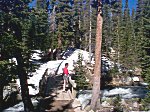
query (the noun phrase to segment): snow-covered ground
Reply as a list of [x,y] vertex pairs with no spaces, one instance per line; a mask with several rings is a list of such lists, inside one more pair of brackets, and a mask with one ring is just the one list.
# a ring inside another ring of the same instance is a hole
[[[119,95],[120,97],[125,99],[136,98],[144,98],[147,93],[150,91],[144,87],[138,86],[130,86],[128,87],[120,87],[108,90],[107,89],[103,90],[101,90],[101,94],[103,98],[107,97],[111,97]],[[80,91],[78,97],[81,101],[82,102],[83,102],[82,99],[87,99],[85,98],[89,99],[91,97],[92,91],[90,90],[83,90],[85,91]]]
[[[21,102],[17,104],[12,107],[6,109],[2,112],[24,112],[24,106],[23,102]],[[31,99],[31,100],[33,104],[33,106],[37,106],[38,102],[37,100],[33,99]]]
[[[64,54],[63,56],[64,60],[49,61],[46,63],[40,63],[37,61],[42,58],[39,56],[42,55],[42,52],[38,50],[34,50],[32,55],[31,60],[34,63],[38,63],[40,64],[40,67],[36,70],[37,71],[30,74],[34,75],[28,79],[28,83],[34,85],[34,88],[30,86],[29,87],[29,94],[32,95],[36,95],[39,91],[39,83],[42,77],[42,76],[47,68],[48,68],[48,74],[51,73],[55,73],[58,68],[57,74],[62,74],[62,69],[64,68],[65,64],[65,63],[69,63],[69,68],[68,66],[69,73],[75,73],[73,72],[74,68],[74,62],[75,64],[78,60],[79,55],[82,56],[83,61],[82,62],[83,65],[85,65],[85,62],[89,62],[89,54],[90,56],[89,52],[79,49],[68,49]],[[102,57],[102,62],[103,60],[104,65],[109,65],[104,67],[105,71],[108,71],[110,67],[109,66],[113,65],[113,61],[112,63],[108,58],[104,57]],[[18,78],[17,83],[19,86],[20,84],[19,79]],[[93,63],[95,62],[93,61],[92,61]],[[59,65],[59,69],[58,67]]]
[[41,55],[44,53],[40,50],[32,50],[31,59],[34,60],[40,60],[41,59]]
[[[68,49],[64,54],[63,56],[64,60],[48,61],[50,62],[44,63],[39,63],[38,60],[41,59],[42,52],[39,50],[33,50],[33,51],[30,61],[34,62],[32,63],[36,63],[40,64],[40,67],[36,70],[37,71],[29,74],[32,74],[32,78],[31,76],[29,80],[28,78],[28,83],[34,85],[34,88],[30,86],[29,87],[29,94],[34,95],[36,95],[39,91],[39,83],[42,77],[42,76],[47,68],[48,68],[48,73],[55,73],[58,68],[57,74],[61,74],[62,72],[62,70],[65,65],[65,63],[69,63],[69,68],[68,66],[69,73],[74,73],[73,70],[74,70],[74,66],[73,66],[78,60],[79,55],[82,56],[83,61],[82,62],[83,65],[85,65],[85,62],[89,62],[89,54],[90,56],[89,52],[79,49]],[[111,61],[106,57],[102,56],[102,72],[106,72],[111,68],[113,67],[114,63]],[[17,83],[19,86],[20,84],[19,79],[18,78]],[[95,63],[93,59],[92,62],[93,63]],[[59,65],[59,69],[58,67]]]
[[[28,79],[28,83],[31,84],[35,85],[34,86],[34,88],[30,86],[29,87],[29,93],[30,95],[34,95],[38,94],[39,90],[39,83],[42,77],[42,76],[47,68],[48,68],[48,74],[51,73],[55,73],[57,69],[58,69],[58,70],[57,74],[61,74],[62,72],[63,67],[64,69],[65,63],[69,63],[69,68],[68,66],[69,73],[73,73],[74,66],[73,66],[76,61],[77,63],[78,57],[78,56],[80,53],[83,59],[83,63],[84,61],[88,61],[89,59],[89,53],[85,51],[78,49],[74,50],[76,51],[67,51],[67,53],[65,53],[63,57],[66,59],[64,60],[48,61],[48,62],[43,64],[41,63],[40,67],[36,70],[37,71],[30,74],[34,75]],[[40,53],[41,53],[40,51],[36,50],[37,53],[34,53],[32,57],[35,61],[36,60],[40,59],[39,54]],[[17,83],[19,86],[20,84],[20,82],[18,78]],[[58,68],[59,65],[59,70]]]
[[[57,74],[61,74],[62,73],[62,69],[65,65],[65,63],[69,63],[69,67],[68,68],[70,73],[72,73],[74,68],[74,63],[76,63],[78,59],[79,54],[82,56],[83,60],[83,65],[84,63],[89,61],[89,53],[86,51],[78,49],[75,50],[67,50],[63,57],[65,59],[63,60],[49,61],[46,63],[39,63],[40,65],[40,67],[36,70],[37,71],[32,73],[33,76],[28,79],[28,83],[31,84],[32,84],[36,87],[35,88],[29,87],[29,94],[32,95],[36,95],[39,91],[39,83],[42,77],[42,76],[47,68],[48,68],[48,74],[51,73],[55,73],[58,68]],[[115,95],[119,95],[123,98],[144,97],[147,91],[147,90],[141,88],[123,88],[119,87],[121,88],[115,88],[111,90],[103,90],[102,92],[103,98],[106,97],[114,96]],[[82,103],[88,103],[92,95],[91,94],[91,90],[87,90],[89,91],[80,92],[78,96],[78,100]],[[22,102],[12,107],[11,107],[5,110],[4,112],[16,112],[23,111],[23,104]],[[111,66],[108,68],[104,68],[107,70],[111,68],[114,64],[114,63],[107,58],[106,57],[102,57],[103,64],[107,65],[104,67]],[[32,56],[33,59],[31,59],[32,62],[37,63],[39,59],[41,59],[39,55],[40,51],[35,51],[39,53],[38,54],[34,53]],[[19,80],[17,80],[17,84],[20,85]],[[94,61],[91,62],[94,63]],[[34,100],[33,101],[34,103]]]
[[62,72],[62,70],[65,65],[65,63],[69,63],[69,68],[68,66],[69,73],[73,73],[74,65],[73,67],[74,63],[76,63],[78,60],[78,56],[81,55],[83,60],[82,64],[84,65],[86,64],[84,63],[89,61],[89,52],[83,50],[77,49],[73,52],[72,53],[71,55],[69,54],[67,54],[71,56],[68,57],[69,56],[65,56],[67,57],[69,58],[65,58],[67,59],[63,61],[60,66],[57,74],[61,74]]
[[[28,84],[32,84],[36,87],[34,88],[30,86],[29,87],[29,93],[30,95],[34,95],[38,94],[39,90],[39,83],[42,78],[43,75],[46,69],[48,68],[48,74],[53,73],[57,70],[57,68],[63,60],[59,60],[55,61],[50,61],[41,65],[36,71],[37,72],[33,72],[32,74],[33,76],[28,79]],[[20,84],[20,82],[18,78],[17,83],[19,86]]]
[[[148,92],[150,92],[149,90],[143,87],[139,86],[132,86],[130,87],[120,87],[108,90],[105,90],[107,89],[101,91],[102,99],[105,99],[109,97],[115,97],[119,95],[122,99],[138,98],[144,98]],[[92,90],[82,90],[84,91],[79,91],[78,96],[78,98],[77,98],[80,102],[83,109],[90,101],[92,96]]]
[[135,98],[144,98],[148,91],[149,90],[144,87],[138,86],[132,86],[130,87],[120,87],[109,90],[106,90],[102,91],[103,98],[104,97],[109,97],[118,95],[122,98],[126,99]]
[[[36,87],[34,88],[30,86],[29,87],[29,93],[30,95],[34,95],[38,94],[39,90],[39,83],[46,69],[48,68],[48,74],[53,73],[55,73],[57,69],[58,69],[58,70],[57,74],[61,74],[62,73],[62,69],[65,65],[65,63],[69,63],[69,65],[68,69],[70,73],[72,72],[74,68],[73,64],[75,63],[73,62],[77,62],[78,58],[78,56],[80,53],[84,61],[88,61],[89,59],[89,53],[85,51],[78,49],[74,50],[76,51],[67,51],[66,54],[65,52],[63,57],[65,60],[48,61],[47,63],[39,63],[38,60],[41,59],[39,54],[42,53],[38,50],[35,50],[35,54],[34,52],[30,61],[34,62],[32,63],[36,63],[40,64],[40,67],[36,70],[37,71],[30,74],[34,75],[28,79],[28,83],[31,84],[32,84]],[[22,102],[20,102],[20,103],[3,111],[4,112],[19,112],[24,110],[24,107]],[[18,78],[17,83],[19,86],[20,84],[20,82]],[[33,100],[31,101],[37,103],[37,101]],[[58,68],[59,66],[59,70]]]

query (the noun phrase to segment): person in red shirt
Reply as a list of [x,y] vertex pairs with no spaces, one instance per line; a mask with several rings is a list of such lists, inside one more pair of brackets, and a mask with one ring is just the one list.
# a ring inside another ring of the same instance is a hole
[[63,69],[63,76],[64,82],[63,87],[63,91],[65,91],[66,86],[68,83],[69,74],[68,69],[68,65],[70,64],[66,63],[65,62],[65,67]]

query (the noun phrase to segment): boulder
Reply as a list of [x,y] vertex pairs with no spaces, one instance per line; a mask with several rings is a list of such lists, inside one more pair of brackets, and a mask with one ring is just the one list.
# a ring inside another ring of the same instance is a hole
[[135,76],[131,78],[133,79],[132,80],[135,82],[139,82],[140,81],[139,77]]
[[76,97],[72,104],[72,108],[74,108],[81,107],[81,103],[80,102]]
[[90,103],[90,99],[85,100],[82,104],[81,109],[84,110]]
[[104,107],[107,107],[111,105],[106,101],[104,101],[104,103],[103,101],[101,105]]

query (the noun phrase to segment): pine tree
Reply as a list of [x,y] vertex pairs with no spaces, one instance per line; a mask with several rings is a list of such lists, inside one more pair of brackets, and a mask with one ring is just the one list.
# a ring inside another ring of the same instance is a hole
[[89,84],[86,80],[86,73],[85,68],[82,64],[83,59],[81,58],[84,57],[80,54],[78,54],[78,59],[77,63],[76,63],[74,68],[76,76],[75,74],[75,80],[77,84],[77,89],[79,90],[83,89],[83,90],[88,88]]
[[124,8],[123,23],[123,30],[124,32],[121,43],[121,53],[120,51],[121,55],[121,62],[125,68],[129,69],[133,68],[133,58],[134,60],[133,55],[134,39],[133,34],[134,36],[133,31],[133,29],[131,21],[130,13],[128,5],[128,0],[126,0],[125,9]]
[[115,51],[116,52],[114,57],[113,60],[118,63],[120,63],[120,59],[121,45],[120,46],[122,39],[123,34],[122,31],[122,0],[118,0],[120,1],[115,1],[111,3],[112,11],[111,10],[112,16],[112,20],[111,18],[112,23],[111,27],[112,31],[111,29],[112,33],[111,34],[112,37],[111,42],[112,40],[111,45]]
[[31,22],[31,26],[29,30],[29,38],[30,38],[28,42],[28,46],[31,46],[28,48],[33,49],[39,49],[45,51],[49,48],[49,43],[50,45],[48,34],[48,15],[46,9],[38,8],[39,9],[34,8],[36,9],[32,9],[30,15],[32,20]]
[[[73,29],[72,12],[72,5],[71,7],[72,2],[69,0],[61,0],[57,2],[55,1],[51,1],[51,3],[55,4],[56,8],[55,6],[55,22],[56,24],[55,29],[55,33],[53,37],[54,38],[57,40],[53,42],[56,42],[55,46],[57,49],[57,56],[58,60],[60,58],[60,54],[61,50],[66,48],[71,45],[74,35]],[[51,7],[54,8],[54,6]]]
[[[138,62],[140,66],[138,66],[142,68],[142,75],[145,81],[149,84],[150,84],[150,77],[149,79],[150,75],[150,24],[149,26],[150,22],[150,17],[149,19],[150,15],[149,11],[150,9],[150,1],[148,0],[138,0],[136,12],[136,20],[135,29],[137,40],[137,49],[138,47],[137,51],[138,55],[137,53],[139,59]],[[146,98],[143,101],[144,105],[143,103],[143,110],[149,110],[149,108],[150,94],[148,93]]]
[[83,11],[82,13],[83,9],[83,1],[79,0],[74,0],[73,3],[73,22],[74,36],[75,34],[74,39],[74,44],[76,48],[80,48],[82,44],[82,43],[81,39],[83,35],[82,36],[83,30]]
[[135,30],[136,44],[136,50],[138,58],[137,63],[138,67],[141,67],[141,61],[143,52],[142,48],[142,44],[143,32],[143,18],[142,20],[143,12],[143,5],[144,5],[142,0],[138,0],[137,5],[135,17]]
[[50,58],[51,60],[56,59],[56,57],[53,51],[58,47],[57,44],[58,46],[58,41],[56,33],[57,28],[56,19],[56,10],[57,4],[56,0],[48,0],[46,4],[47,6],[47,10],[48,14],[47,12],[48,16],[48,30],[49,44],[49,51],[48,51],[50,54]]
[[148,0],[144,0],[143,3],[144,4],[143,7],[144,5],[143,10],[143,34],[144,38],[142,40],[142,49],[143,51],[142,58],[143,56],[142,61],[142,69],[143,73],[142,74],[144,75],[147,82],[150,83],[150,77],[149,79],[150,69],[150,34],[149,30],[150,32],[149,26],[150,28],[149,22],[150,24],[149,20],[150,20],[149,16],[150,17],[149,11],[150,7],[149,4],[150,6],[150,2]]
[[137,42],[136,37],[135,33],[136,35],[135,28],[135,11],[136,10],[132,9],[131,22],[132,36],[132,43],[133,45],[131,51],[132,49],[132,60],[133,68],[135,68],[139,66],[139,61],[137,53]]
[[72,40],[71,36],[72,37],[73,36],[72,21],[72,14],[71,10],[72,12],[71,8],[72,9],[70,5],[70,1],[68,0],[62,0],[58,2],[56,9],[56,23],[57,25],[56,34],[58,38],[58,48],[62,48],[60,47],[69,45]]
[[15,75],[14,70],[16,70],[16,66],[15,68],[14,63],[11,63],[7,60],[3,60],[5,59],[1,60],[0,61],[0,72],[1,70],[0,77],[0,110],[1,112],[5,103],[3,100],[4,99],[3,96],[3,92],[4,86],[8,85],[9,81],[10,83],[14,76]]
[[[8,31],[7,26],[9,25],[4,23],[11,18],[9,17],[11,16],[9,16],[3,12],[1,12],[0,17],[0,24],[1,22],[0,27],[1,27],[0,34],[1,38],[0,39],[0,110],[1,112],[5,103],[3,100],[4,99],[3,96],[4,96],[3,93],[4,86],[8,85],[9,81],[10,83],[12,79],[14,74],[15,74],[14,71],[16,71],[16,66],[15,68],[14,63],[9,63],[11,62],[7,59],[10,58],[11,58],[11,52],[6,52],[4,51],[11,50],[12,39],[11,38],[13,38],[11,34],[9,36]],[[8,35],[10,39],[9,40],[8,42],[6,37],[7,37]]]
[[89,48],[89,43],[90,31],[89,33],[90,29],[90,17],[91,19],[90,14],[90,0],[88,0],[83,2],[86,4],[83,4],[83,6],[82,11],[83,11],[82,15],[82,19],[81,19],[83,27],[83,34],[82,45],[85,51],[86,50]]
[[1,6],[2,4],[2,13],[6,14],[5,15],[4,23],[3,26],[4,28],[2,34],[2,38],[3,38],[1,42],[4,47],[3,49],[2,56],[3,57],[7,59],[14,57],[16,58],[18,64],[17,68],[18,76],[20,80],[21,90],[22,97],[24,105],[24,110],[27,111],[31,111],[33,110],[33,106],[31,100],[29,96],[29,92],[28,88],[27,77],[26,67],[28,62],[29,57],[28,53],[28,49],[26,45],[26,41],[28,37],[28,30],[30,26],[30,20],[28,19],[29,11],[28,5],[29,1],[18,1],[14,0],[7,2],[4,0],[3,0]]
[[110,3],[106,3],[106,1],[103,6],[103,16],[104,20],[103,25],[103,34],[102,47],[102,51],[105,55],[105,52],[107,56],[108,55],[109,49],[110,46],[111,48],[111,38],[112,40],[111,35],[111,25],[112,27],[111,20]]

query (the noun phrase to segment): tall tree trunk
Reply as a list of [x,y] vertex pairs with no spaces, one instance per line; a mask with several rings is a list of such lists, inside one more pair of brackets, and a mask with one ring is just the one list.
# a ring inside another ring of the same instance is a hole
[[55,25],[56,27],[55,23],[56,25],[55,21],[56,22],[55,18],[56,14],[55,10],[56,8],[56,6],[54,5],[52,13],[50,17],[50,20],[48,21],[52,21],[51,24],[49,31],[50,32],[51,30],[53,34],[53,38],[49,38],[51,39],[51,46],[50,44],[51,52],[50,59],[53,60],[53,48],[54,50],[53,46],[54,42],[53,44],[54,40],[53,39],[55,35]]
[[91,21],[91,15],[92,11],[91,4],[91,0],[90,2],[90,23],[89,36],[89,61],[91,64],[91,24],[92,26]]
[[101,7],[102,9],[102,1],[100,0],[98,0],[98,8],[97,23],[96,35],[96,39],[95,54],[95,61],[94,74],[93,85],[92,96],[91,105],[91,109],[94,110],[96,109],[96,106],[99,100],[100,96],[100,86],[101,70],[101,50],[102,34],[102,22],[103,24],[102,12]]
[[56,57],[57,60],[61,58],[60,53],[61,53],[62,43],[62,37],[61,36],[63,35],[59,34],[58,37],[58,45]]
[[18,70],[18,74],[20,81],[21,89],[21,93],[24,105],[24,111],[27,112],[32,112],[33,110],[33,105],[30,98],[29,93],[28,84],[27,79],[27,75],[26,71],[24,67],[25,67],[24,64],[23,58],[21,53],[19,49],[16,55],[17,62],[18,64],[17,68]]

